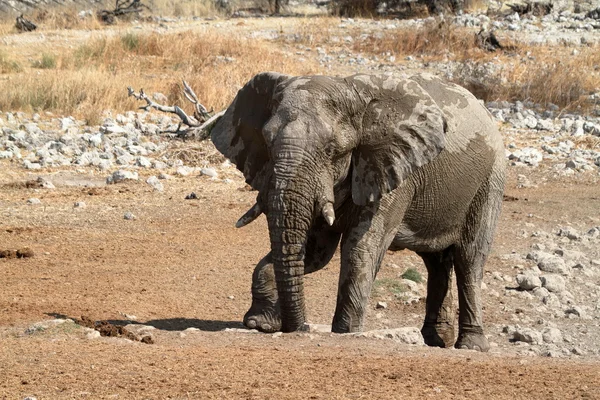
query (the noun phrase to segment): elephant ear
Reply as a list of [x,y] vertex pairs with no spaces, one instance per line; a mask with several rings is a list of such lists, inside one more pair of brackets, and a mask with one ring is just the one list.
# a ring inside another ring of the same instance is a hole
[[226,157],[231,160],[244,175],[247,183],[255,189],[260,190],[267,179],[268,166],[270,159],[269,146],[262,133],[263,126],[271,117],[275,106],[273,96],[278,84],[286,80],[288,76],[272,72],[265,72],[254,76],[237,94],[234,100],[225,113],[214,126],[211,131],[211,139],[217,149]]
[[428,94],[415,81],[403,80],[393,90],[379,90],[367,106],[362,122],[362,136],[352,155],[353,170],[352,183],[352,197],[355,204],[363,205],[380,200],[382,196],[395,189],[418,168],[433,160],[445,146],[446,123],[442,111]]

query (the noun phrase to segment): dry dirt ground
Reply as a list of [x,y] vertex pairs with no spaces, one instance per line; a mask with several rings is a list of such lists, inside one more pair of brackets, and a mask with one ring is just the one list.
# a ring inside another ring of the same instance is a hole
[[[253,201],[254,193],[245,191],[243,181],[232,173],[233,183],[228,184],[203,177],[176,178],[167,182],[165,193],[154,192],[143,181],[103,186],[104,173],[56,171],[44,174],[58,186],[53,191],[14,186],[35,176],[2,161],[0,242],[5,249],[31,248],[35,254],[32,258],[0,259],[0,398],[13,399],[33,395],[39,398],[408,398],[557,398],[600,398],[600,365],[595,357],[565,360],[518,356],[504,349],[495,349],[489,354],[401,345],[387,340],[348,337],[323,333],[295,333],[278,336],[224,329],[241,327],[240,321],[250,302],[249,285],[254,264],[269,249],[264,218],[240,230],[232,225]],[[515,228],[529,220],[528,214],[543,215],[550,226],[560,219],[577,220],[593,214],[600,205],[595,184],[551,182],[538,190],[529,190],[524,201],[522,191],[514,189],[517,176],[511,172],[508,194],[522,200],[505,202],[494,253],[487,270],[503,270],[498,255],[528,246],[514,235]],[[74,319],[86,316],[124,326],[130,319],[149,327],[155,344],[146,344],[119,337],[90,338],[89,331],[71,321],[44,329],[31,328],[35,322],[64,316]],[[309,320],[314,323],[329,324],[333,314],[339,257],[324,270],[306,277]],[[391,302],[382,321],[374,307],[379,295],[373,295],[366,330],[388,326],[418,326],[425,307],[422,301],[410,306]],[[379,279],[396,277],[398,271],[388,264],[404,265],[412,260],[410,252],[387,254]],[[486,306],[486,324],[502,323],[505,315]],[[29,197],[40,197],[42,205],[26,205]],[[191,190],[199,194],[199,200],[183,200]],[[127,210],[137,216],[133,221],[122,218]],[[74,202],[85,201],[87,208],[73,208]]]
[[[156,192],[143,181],[104,186],[107,172],[70,168],[31,173],[3,159],[0,163],[0,250],[30,248],[34,253],[33,258],[0,258],[0,399],[17,399],[32,395],[39,399],[75,398],[284,399],[291,398],[330,399],[364,398],[389,399],[589,399],[600,398],[600,363],[595,355],[561,359],[525,356],[510,348],[507,338],[490,329],[490,340],[499,344],[489,354],[397,344],[390,340],[352,337],[322,333],[261,334],[238,330],[251,300],[249,287],[254,264],[269,250],[265,217],[240,230],[233,225],[252,203],[256,194],[246,191],[240,177],[230,172],[231,184],[196,176],[166,180],[164,192]],[[513,201],[505,201],[494,250],[485,269],[515,275],[501,256],[515,252],[526,255],[533,241],[519,234],[521,227],[534,223],[536,229],[551,231],[561,224],[598,225],[599,194],[597,178],[548,178],[545,173],[511,168],[507,193]],[[424,312],[423,300],[409,306],[380,290],[372,295],[365,329],[420,325]],[[327,268],[305,278],[309,322],[329,324],[334,310],[339,262],[337,255]],[[151,345],[121,337],[95,337],[90,330],[72,322],[40,326],[39,321],[69,318],[76,321],[83,316],[136,330],[136,324],[154,339]],[[424,273],[424,267],[411,252],[388,253],[378,280],[395,279],[409,265]],[[501,326],[512,321],[499,300],[486,298],[484,315],[486,326]],[[42,174],[58,187],[53,190],[28,188],[21,184]],[[517,190],[517,175],[524,172],[537,187]],[[27,205],[27,198],[39,197],[41,205]],[[388,309],[376,310],[377,301],[388,301]],[[198,200],[183,200],[192,191],[198,195]],[[122,218],[127,211],[136,215],[132,221]],[[74,202],[86,202],[86,208],[74,208]],[[598,332],[591,330],[589,335],[598,339]]]

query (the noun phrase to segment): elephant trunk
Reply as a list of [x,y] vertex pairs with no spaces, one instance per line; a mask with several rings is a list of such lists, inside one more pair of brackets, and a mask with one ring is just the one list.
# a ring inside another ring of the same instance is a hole
[[268,221],[271,244],[271,252],[281,309],[282,331],[291,332],[302,328],[305,321],[305,306],[303,286],[305,248],[308,231],[312,223],[315,200],[306,180],[296,176],[291,179],[281,178],[276,178],[276,187],[269,192],[269,206]]

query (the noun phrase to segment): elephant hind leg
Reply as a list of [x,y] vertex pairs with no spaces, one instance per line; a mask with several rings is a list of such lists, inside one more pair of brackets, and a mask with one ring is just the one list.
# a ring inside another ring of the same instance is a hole
[[[246,327],[269,333],[281,330],[281,323],[279,302],[273,265],[270,252],[258,263],[253,273],[252,282],[252,305],[245,315],[243,320]],[[305,255],[305,275],[320,270],[328,264],[334,254],[340,239],[340,234],[329,231],[323,227],[314,227],[309,234],[307,240]]]
[[481,297],[481,286],[484,266],[491,248],[494,231],[500,211],[502,199],[502,189],[488,184],[481,187],[469,210],[469,219],[463,233],[461,242],[455,246],[454,257],[454,264],[457,281],[459,301],[459,333],[455,348],[472,349],[482,351],[489,351],[489,344],[483,332],[482,306]]
[[455,340],[454,323],[455,315],[455,311],[452,292],[453,272],[453,247],[442,251],[433,253],[418,253],[423,260],[428,272],[426,307],[426,313],[423,327],[421,331],[425,342],[428,346],[443,347],[449,347],[453,345]]

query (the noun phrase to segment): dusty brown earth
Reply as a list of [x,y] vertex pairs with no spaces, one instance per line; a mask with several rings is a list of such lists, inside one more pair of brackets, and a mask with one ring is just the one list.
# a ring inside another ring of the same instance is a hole
[[[31,248],[34,257],[0,259],[0,399],[108,398],[273,399],[348,399],[352,398],[395,399],[600,399],[600,364],[596,355],[558,359],[523,355],[497,328],[513,322],[515,311],[508,298],[485,297],[485,321],[491,341],[496,344],[488,354],[399,344],[394,341],[319,333],[263,334],[240,330],[242,317],[251,303],[250,284],[254,264],[269,250],[265,217],[242,229],[234,229],[235,222],[253,202],[255,194],[244,190],[243,180],[231,170],[218,172],[233,181],[229,183],[193,176],[165,181],[165,192],[155,192],[143,180],[107,186],[103,184],[108,173],[88,168],[49,169],[33,173],[10,161],[0,160],[0,251]],[[494,248],[485,270],[515,276],[515,272],[504,256],[511,253],[527,254],[534,239],[521,233],[521,229],[552,231],[564,223],[582,228],[599,225],[600,196],[597,174],[557,178],[547,169],[510,168],[505,202]],[[409,305],[395,298],[385,285],[377,286],[370,303],[365,330],[405,326],[420,327],[424,311],[424,299]],[[305,278],[309,322],[317,324],[330,324],[334,310],[339,262],[337,255],[327,268]],[[391,282],[409,265],[425,274],[421,261],[411,252],[388,253],[377,280]],[[127,335],[100,337],[77,321],[84,317],[125,328],[140,336],[151,335],[153,345],[127,339]],[[52,191],[25,183],[43,175],[58,187]],[[598,349],[598,321],[582,334]],[[534,187],[517,189],[517,174],[526,174]],[[59,34],[46,36],[57,45],[69,43]],[[5,39],[16,43],[35,36],[12,36]],[[535,316],[536,302],[520,311]],[[376,310],[377,301],[387,301],[388,309]],[[495,282],[488,271],[483,280],[491,287]],[[27,205],[27,198],[40,198],[40,205]],[[198,200],[183,200],[192,191],[198,195]],[[127,211],[136,215],[132,221],[122,218]],[[86,208],[74,208],[74,202],[86,202]],[[61,323],[38,323],[59,318]],[[143,179],[152,173],[141,171]]]
[[[167,182],[165,193],[154,192],[142,182],[93,187],[69,186],[75,183],[101,184],[106,173],[59,171],[45,173],[58,187],[51,191],[14,184],[35,177],[7,162],[2,162],[0,180],[0,247],[8,249],[31,248],[36,255],[29,258],[0,259],[0,398],[13,399],[31,395],[41,398],[385,398],[409,399],[436,398],[556,398],[600,398],[600,365],[595,357],[564,360],[520,356],[497,348],[489,354],[400,345],[391,341],[317,333],[295,333],[278,336],[224,329],[241,327],[240,321],[250,302],[249,285],[254,264],[269,249],[264,218],[238,231],[232,225],[253,201],[254,193],[245,191],[243,181],[231,171],[232,183],[228,184],[203,177],[176,178]],[[544,217],[542,222],[554,227],[557,221],[584,219],[600,207],[595,183],[550,181],[538,189],[516,190],[513,170],[507,194],[519,200],[505,202],[494,253],[488,264],[488,270],[503,270],[498,255],[514,249],[523,251],[529,244],[514,235],[515,227],[531,219],[529,213]],[[90,331],[70,321],[38,330],[33,323],[47,319],[85,316],[122,325],[132,322],[149,326],[155,344],[146,344],[119,337],[90,338]],[[324,270],[306,277],[309,320],[314,323],[329,324],[333,314],[339,257]],[[419,326],[425,308],[422,301],[412,305],[391,302],[382,320],[374,306],[382,295],[374,293],[366,329],[401,326]],[[407,251],[387,255],[379,279],[398,275],[390,264],[405,265],[415,257]],[[502,323],[506,318],[499,309],[485,308],[486,324]],[[40,197],[41,205],[26,205],[29,197]],[[183,200],[190,191],[198,193],[199,200]],[[135,221],[122,218],[128,210],[136,216]],[[73,208],[78,201],[85,201],[87,208]]]

